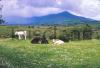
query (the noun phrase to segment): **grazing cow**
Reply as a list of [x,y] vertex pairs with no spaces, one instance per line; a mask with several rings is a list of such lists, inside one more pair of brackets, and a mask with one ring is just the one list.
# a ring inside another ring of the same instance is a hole
[[25,41],[27,36],[27,31],[17,31],[16,30],[15,35],[18,35],[18,38],[19,40],[23,38],[21,37],[24,36]]
[[61,45],[64,44],[64,41],[57,39],[53,39],[53,43],[57,45]]

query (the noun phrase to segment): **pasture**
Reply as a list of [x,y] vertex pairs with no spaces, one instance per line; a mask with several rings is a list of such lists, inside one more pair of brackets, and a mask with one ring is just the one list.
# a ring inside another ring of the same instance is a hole
[[54,46],[52,43],[48,44],[32,44],[31,45],[30,40],[20,40],[20,41],[16,39],[10,40],[12,39],[0,39],[0,68],[100,68],[100,40],[89,40],[77,41],[73,41],[66,43],[62,46],[60,45]]

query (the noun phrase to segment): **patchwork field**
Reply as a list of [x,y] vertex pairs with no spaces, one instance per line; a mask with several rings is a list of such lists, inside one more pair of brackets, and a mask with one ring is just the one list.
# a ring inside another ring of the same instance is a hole
[[100,40],[90,40],[78,41],[74,41],[67,43],[65,43],[65,44],[61,46],[59,45],[60,46],[55,46],[51,43],[52,44],[32,44],[31,45],[30,40],[19,40],[21,41],[17,40],[5,39],[0,39],[0,68],[100,68]]

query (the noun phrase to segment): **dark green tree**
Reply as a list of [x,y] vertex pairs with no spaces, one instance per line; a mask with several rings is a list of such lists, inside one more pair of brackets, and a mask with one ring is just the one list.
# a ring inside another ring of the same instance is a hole
[[90,25],[86,24],[83,29],[83,40],[87,40],[92,39],[92,33],[93,35],[92,27]]
[[72,31],[72,40],[80,40],[80,31],[75,29],[73,30]]
[[56,36],[57,32],[56,34],[57,28],[56,23],[54,26],[54,37],[56,40]]
[[[2,17],[2,12],[3,4],[2,6],[0,2],[0,24],[6,23],[5,22]],[[0,0],[1,3],[2,0]]]

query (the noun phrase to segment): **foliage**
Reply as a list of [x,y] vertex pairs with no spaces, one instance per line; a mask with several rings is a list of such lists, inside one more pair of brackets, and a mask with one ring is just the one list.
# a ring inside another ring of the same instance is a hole
[[66,43],[62,46],[54,46],[51,44],[32,44],[31,45],[30,40],[25,40],[27,41],[22,40],[18,40],[12,39],[14,40],[6,39],[1,39],[0,42],[0,66],[4,67],[5,68],[99,68],[100,66],[100,41],[98,40],[93,40],[79,41],[75,41],[67,43]]
[[14,33],[15,31],[26,30],[28,34],[28,38],[31,39],[35,36],[41,36],[42,37],[45,32],[45,36],[47,39],[51,39],[55,38],[60,39],[64,41],[75,40],[84,40],[95,39],[99,39],[100,35],[99,36],[100,30],[97,28],[95,28],[87,24],[86,25],[82,25],[72,26],[59,26],[53,27],[55,26],[34,26],[34,29],[33,26],[0,26],[0,37],[3,38],[16,38],[16,36],[14,36]]

